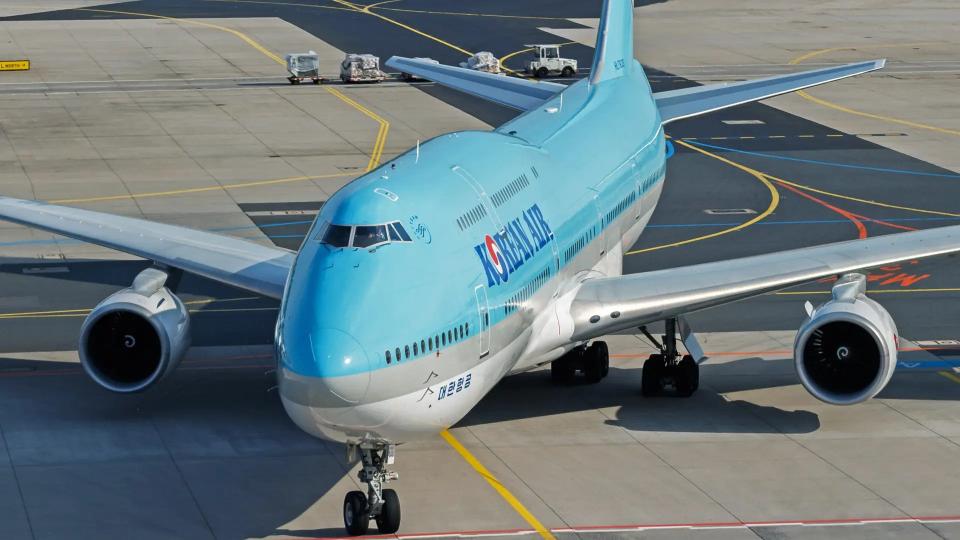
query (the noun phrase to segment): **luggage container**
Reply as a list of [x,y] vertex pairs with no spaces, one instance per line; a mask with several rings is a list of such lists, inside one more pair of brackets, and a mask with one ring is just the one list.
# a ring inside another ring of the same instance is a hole
[[320,84],[322,79],[319,74],[319,61],[317,53],[313,51],[305,53],[293,53],[285,55],[287,70],[290,74],[288,81],[292,84],[299,84],[305,81],[310,81],[314,84]]
[[487,51],[480,51],[470,57],[467,61],[460,64],[461,67],[467,68],[488,73],[501,74],[501,68],[499,59],[491,52]]
[[343,82],[348,83],[371,82],[378,83],[382,81],[386,78],[386,74],[379,69],[379,58],[370,54],[347,54],[341,65],[341,70],[340,77]]

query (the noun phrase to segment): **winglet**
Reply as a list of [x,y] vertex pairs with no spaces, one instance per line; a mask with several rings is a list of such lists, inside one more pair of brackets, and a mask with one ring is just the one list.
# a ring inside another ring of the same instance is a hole
[[594,57],[591,71],[590,84],[596,84],[621,77],[629,73],[633,66],[633,0],[605,0],[603,6],[599,25]]

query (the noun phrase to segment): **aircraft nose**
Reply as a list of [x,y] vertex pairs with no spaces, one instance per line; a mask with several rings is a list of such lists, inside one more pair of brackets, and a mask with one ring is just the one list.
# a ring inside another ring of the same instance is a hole
[[360,343],[346,332],[330,328],[316,329],[310,333],[310,342],[317,376],[320,382],[331,394],[348,403],[357,403],[362,401],[367,393],[370,381],[369,360]]

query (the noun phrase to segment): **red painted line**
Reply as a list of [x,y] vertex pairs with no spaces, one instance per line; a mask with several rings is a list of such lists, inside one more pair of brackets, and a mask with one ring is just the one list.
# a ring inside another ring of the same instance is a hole
[[866,229],[862,222],[856,215],[838,207],[830,204],[801,190],[782,182],[777,182],[780,186],[825,207],[834,212],[839,214],[852,222],[856,226],[858,233],[858,238],[863,239],[867,238],[868,234]]
[[[783,526],[810,526],[859,525],[894,523],[960,522],[960,515],[936,516],[867,517],[859,518],[815,519],[751,521],[705,522],[670,523],[648,523],[609,525],[583,525],[551,528],[552,533],[578,533],[675,529],[694,529],[753,528]],[[396,539],[415,538],[467,537],[476,536],[496,536],[536,534],[534,529],[516,529],[448,531],[427,533],[403,533],[392,535],[370,535],[363,538],[381,539],[392,538]],[[312,540],[338,540],[352,537],[346,536],[333,536],[329,537],[317,537]]]
[[[708,351],[704,353],[707,357],[716,356],[726,356],[771,355],[792,354],[793,350],[759,350],[757,351]],[[946,350],[960,350],[960,347],[955,346],[946,347],[900,347],[897,352],[943,351]],[[635,359],[646,358],[650,354],[644,353],[642,354],[610,354],[610,358],[631,359]]]

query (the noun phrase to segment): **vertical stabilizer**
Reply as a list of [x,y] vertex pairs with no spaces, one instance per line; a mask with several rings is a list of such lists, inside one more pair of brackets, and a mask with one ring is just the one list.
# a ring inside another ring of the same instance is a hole
[[590,80],[591,84],[596,84],[621,77],[629,73],[633,66],[633,0],[604,0],[591,72]]

